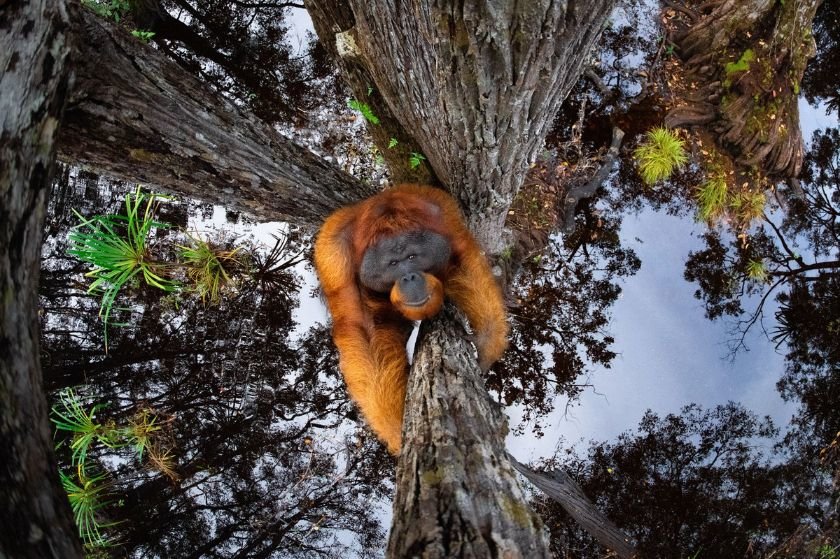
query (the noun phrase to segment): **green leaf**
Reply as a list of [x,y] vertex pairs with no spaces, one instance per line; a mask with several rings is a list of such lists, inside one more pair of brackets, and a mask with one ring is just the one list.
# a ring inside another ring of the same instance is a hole
[[365,103],[359,101],[355,99],[350,99],[348,102],[348,107],[361,113],[364,118],[369,122],[377,126],[380,122],[379,118],[375,115],[369,105]]
[[411,169],[414,169],[422,163],[422,161],[427,160],[423,154],[416,152],[412,152],[409,161]]
[[155,32],[144,30],[134,29],[136,30],[131,31],[132,36],[136,37],[143,42],[146,43],[155,36]]
[[159,195],[142,193],[138,186],[135,192],[127,194],[125,200],[125,215],[97,215],[86,219],[74,210],[80,222],[69,234],[70,246],[67,253],[94,267],[84,275],[93,279],[88,292],[101,292],[100,315],[105,326],[106,348],[107,344],[107,328],[112,308],[118,294],[124,285],[140,274],[148,285],[166,291],[175,291],[179,286],[177,282],[164,278],[157,269],[160,265],[152,260],[149,248],[149,236],[153,228],[166,228],[170,225],[155,220],[154,216],[161,201],[169,198]]

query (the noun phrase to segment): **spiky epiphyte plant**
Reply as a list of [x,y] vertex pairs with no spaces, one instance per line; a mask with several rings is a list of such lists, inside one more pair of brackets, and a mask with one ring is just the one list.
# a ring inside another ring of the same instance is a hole
[[745,227],[755,220],[763,216],[767,200],[766,196],[763,192],[750,189],[744,189],[735,196],[729,205],[734,213],[735,219]]
[[62,485],[68,496],[80,536],[86,546],[95,547],[106,547],[111,543],[106,536],[102,533],[103,529],[113,525],[113,523],[103,523],[100,519],[100,511],[111,502],[105,500],[108,484],[104,482],[105,474],[89,477],[80,472],[78,478],[69,476],[63,472],[59,472]]
[[225,267],[239,264],[235,256],[239,249],[225,250],[214,247],[208,242],[196,236],[190,236],[191,246],[179,246],[181,257],[186,267],[186,274],[192,282],[194,291],[199,295],[205,304],[209,301],[214,304],[219,302],[222,289],[230,282],[230,278]]
[[[175,469],[175,459],[172,451],[158,440],[162,426],[153,410],[147,407],[140,408],[126,424],[117,426],[114,421],[103,423],[95,421],[95,412],[105,406],[98,404],[86,410],[80,399],[72,389],[60,393],[60,400],[52,409],[52,420],[57,429],[72,433],[72,463],[75,468],[76,476],[71,476],[59,471],[62,484],[70,502],[78,529],[89,557],[98,556],[102,549],[113,545],[114,541],[103,535],[103,529],[116,524],[102,522],[101,509],[112,504],[104,499],[111,484],[106,479],[107,474],[89,475],[88,450],[94,440],[112,449],[130,446],[137,452],[138,460],[142,460],[145,451],[150,467],[162,473],[174,481],[180,479]],[[58,442],[56,449],[65,443]]]
[[149,447],[151,437],[155,432],[160,431],[161,427],[157,423],[158,417],[153,413],[151,409],[143,407],[133,416],[125,430],[125,434],[129,444],[137,451],[138,459],[142,460],[144,451]]
[[162,196],[140,192],[139,186],[136,191],[125,196],[125,215],[98,215],[88,219],[75,212],[81,223],[69,234],[71,245],[68,253],[94,266],[85,276],[95,279],[87,292],[102,291],[100,312],[106,327],[106,348],[107,344],[107,326],[114,302],[121,288],[134,277],[140,275],[148,285],[167,291],[174,291],[177,287],[176,283],[163,277],[159,272],[160,264],[155,263],[150,256],[148,242],[149,234],[153,228],[165,228],[169,225],[153,220]]
[[73,436],[70,446],[72,453],[72,462],[83,473],[85,468],[87,453],[92,441],[97,440],[110,447],[118,446],[116,428],[107,424],[100,423],[95,420],[96,412],[106,406],[100,404],[96,404],[86,411],[82,405],[80,399],[73,390],[66,390],[59,395],[59,403],[52,407],[52,421],[57,429],[70,432]]
[[747,263],[746,270],[747,275],[750,279],[759,283],[766,283],[768,279],[768,274],[767,269],[763,260],[751,260]]
[[173,481],[177,481],[181,479],[175,468],[175,458],[172,449],[163,447],[154,443],[148,450],[148,458],[152,468],[158,471]]
[[675,132],[662,127],[658,127],[648,131],[644,142],[635,149],[634,156],[638,163],[641,176],[646,184],[652,185],[661,180],[667,179],[676,170],[686,163],[688,159],[685,149],[683,140],[679,138]]

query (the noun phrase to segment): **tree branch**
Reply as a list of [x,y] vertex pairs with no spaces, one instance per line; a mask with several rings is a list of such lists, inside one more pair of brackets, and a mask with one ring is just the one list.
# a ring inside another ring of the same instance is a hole
[[508,454],[511,465],[532,483],[549,497],[561,504],[564,510],[603,546],[615,552],[620,559],[630,559],[636,556],[636,551],[629,542],[629,538],[602,513],[596,507],[587,497],[583,491],[564,470],[556,470],[550,474],[537,472],[517,461],[512,455]]
[[563,227],[564,233],[569,233],[573,231],[575,226],[574,217],[575,207],[580,200],[588,198],[594,195],[598,188],[607,180],[618,157],[620,148],[624,137],[624,132],[618,127],[614,125],[612,133],[612,139],[610,147],[600,167],[592,178],[585,185],[572,189],[567,193],[565,201],[565,218]]
[[59,157],[65,161],[84,166],[111,177],[154,185],[167,191],[221,205],[267,220],[282,220],[313,224],[320,222],[331,211],[375,193],[375,189],[361,183],[278,133],[271,127],[209,90],[204,84],[157,51],[131,37],[126,32],[82,9],[72,20],[78,46],[74,59],[78,83],[70,98],[58,142]]

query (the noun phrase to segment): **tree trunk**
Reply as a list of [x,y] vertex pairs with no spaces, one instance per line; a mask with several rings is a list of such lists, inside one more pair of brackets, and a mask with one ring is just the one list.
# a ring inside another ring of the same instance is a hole
[[[367,129],[389,169],[390,177],[394,183],[411,183],[436,185],[440,182],[427,160],[421,160],[413,168],[410,162],[413,154],[423,152],[412,135],[395,116],[380,91],[373,87],[373,78],[355,48],[353,29],[355,19],[350,5],[346,1],[317,2],[307,1],[306,6],[323,46],[339,68],[344,82],[349,86],[355,98],[367,104],[378,119],[378,124],[368,123]],[[345,34],[340,30],[351,30]]]
[[409,381],[406,412],[403,429],[404,441],[397,471],[393,521],[387,555],[391,558],[422,557],[426,558],[475,557],[533,558],[549,556],[547,534],[540,519],[530,508],[505,451],[506,421],[498,406],[488,395],[477,366],[474,348],[464,340],[464,318],[448,305],[444,312],[432,322],[422,340]]
[[507,211],[562,102],[588,62],[590,51],[615,0],[569,0],[565,2],[538,0],[523,3],[478,1],[462,3],[353,0],[308,0],[307,5],[322,43],[352,45],[342,51],[367,73],[346,76],[357,97],[364,98],[369,85],[381,96],[394,118],[420,148],[438,177],[467,209],[470,228],[487,251],[499,253]]
[[45,198],[50,183],[54,160],[54,139],[72,79],[67,60],[69,54],[67,6],[63,0],[32,0],[28,2],[0,3],[3,23],[0,27],[0,199],[0,378],[0,444],[4,457],[0,462],[0,557],[19,558],[80,558],[82,553],[67,498],[59,482],[38,357],[39,336],[37,291]]
[[[435,175],[463,205],[471,229],[486,250],[497,254],[502,247],[504,221],[511,203],[562,102],[588,61],[588,54],[614,1],[610,0],[512,3],[470,2],[464,3],[398,2],[362,0],[310,0],[306,3],[322,43],[330,47],[357,99],[369,100],[382,123],[371,127],[380,150],[388,157],[387,137],[406,133],[427,159]],[[543,526],[528,505],[504,451],[505,420],[490,401],[463,330],[448,313],[435,321],[419,346],[408,389],[402,454],[399,461],[389,557],[541,557],[549,555]],[[405,161],[387,159],[393,174],[400,177]]]
[[723,0],[702,4],[705,12],[699,13],[686,31],[674,39],[688,75],[699,87],[689,90],[682,102],[667,115],[665,121],[668,126],[706,125],[713,131],[720,145],[744,168],[759,166],[767,175],[782,178],[798,176],[803,158],[804,146],[799,125],[798,102],[799,87],[807,62],[815,53],[812,24],[816,11],[823,0],[803,0],[795,2],[781,2],[774,0]]
[[317,224],[333,210],[375,193],[374,189],[349,176],[218,95],[159,52],[132,37],[127,32],[85,10],[78,10],[73,22],[78,48],[73,60],[78,82],[69,100],[59,140],[59,158],[115,178],[150,184],[166,191],[233,208],[264,220],[281,220],[304,224]]

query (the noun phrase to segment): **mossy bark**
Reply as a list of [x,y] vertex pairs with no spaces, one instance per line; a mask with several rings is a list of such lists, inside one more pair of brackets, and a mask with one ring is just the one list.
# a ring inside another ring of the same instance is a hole
[[687,76],[694,84],[664,119],[668,127],[704,125],[716,136],[720,147],[728,153],[742,166],[760,169],[766,175],[779,178],[794,177],[800,172],[804,151],[797,104],[799,87],[807,62],[815,53],[811,22],[822,0],[779,1],[775,0],[722,0],[700,4],[695,20],[673,40],[684,63]]

